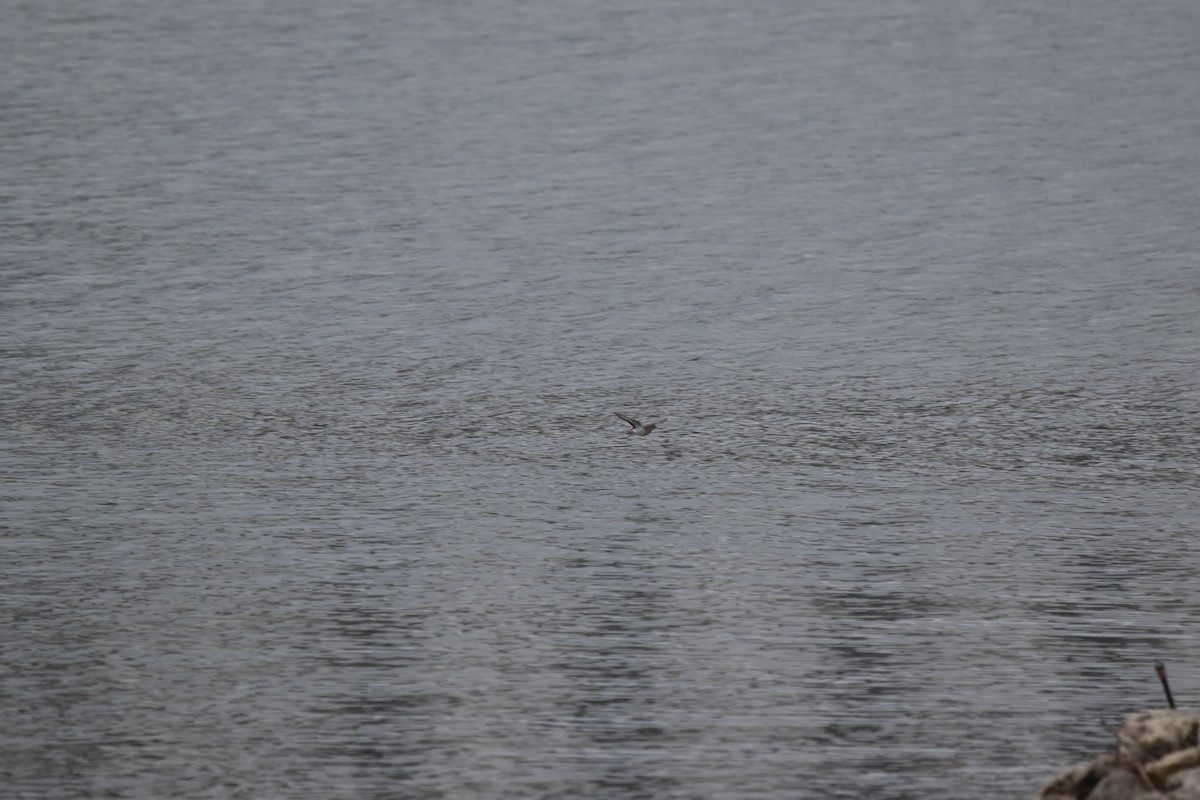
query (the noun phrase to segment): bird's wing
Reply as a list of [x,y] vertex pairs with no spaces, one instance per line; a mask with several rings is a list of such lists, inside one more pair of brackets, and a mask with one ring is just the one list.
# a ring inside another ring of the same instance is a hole
[[633,428],[641,427],[641,423],[635,419],[629,417],[622,414],[618,412],[614,412],[614,415],[629,424]]

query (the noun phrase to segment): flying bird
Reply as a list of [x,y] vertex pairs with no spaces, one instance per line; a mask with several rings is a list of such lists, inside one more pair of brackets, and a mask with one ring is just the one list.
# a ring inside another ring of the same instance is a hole
[[630,430],[625,433],[643,436],[648,435],[659,426],[653,423],[644,425],[636,419],[629,417],[618,412],[614,412],[615,416],[632,426]]

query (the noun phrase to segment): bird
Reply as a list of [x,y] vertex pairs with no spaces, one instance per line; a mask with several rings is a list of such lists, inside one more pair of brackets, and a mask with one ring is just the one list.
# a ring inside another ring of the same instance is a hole
[[613,412],[615,416],[627,423],[631,426],[631,430],[625,432],[631,434],[642,436],[648,435],[659,426],[653,423],[644,425],[636,419],[629,417],[618,412]]

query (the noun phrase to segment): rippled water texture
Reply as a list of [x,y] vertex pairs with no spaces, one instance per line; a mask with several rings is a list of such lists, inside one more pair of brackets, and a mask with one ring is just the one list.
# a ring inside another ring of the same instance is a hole
[[[798,2],[213,2],[17,3],[0,31],[7,64],[0,126],[3,340],[0,577],[0,795],[17,798],[768,798],[1025,798],[1050,774],[1107,748],[1123,714],[1162,703],[1152,663],[1165,660],[1185,706],[1200,698],[1196,535],[1200,524],[1200,331],[1196,176],[1200,173],[1200,20],[1191,4],[1163,0],[1080,3]],[[664,424],[649,437],[626,436],[614,410]]]

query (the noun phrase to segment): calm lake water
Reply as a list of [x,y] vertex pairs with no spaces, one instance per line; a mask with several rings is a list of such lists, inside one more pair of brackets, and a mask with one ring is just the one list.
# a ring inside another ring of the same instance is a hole
[[[1163,703],[1152,665],[1165,660],[1184,705],[1200,699],[1200,226],[1200,13],[1183,0],[988,3],[917,0],[514,2],[67,0],[12,5],[0,35],[6,62],[0,130],[3,365],[0,536],[0,780],[5,798],[393,798],[912,799],[1027,798],[1048,775],[1106,749],[1123,714]],[[628,437],[613,410],[664,423],[651,437]]]

